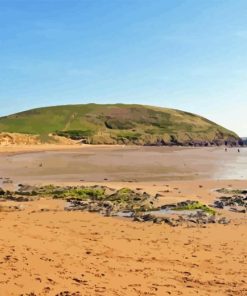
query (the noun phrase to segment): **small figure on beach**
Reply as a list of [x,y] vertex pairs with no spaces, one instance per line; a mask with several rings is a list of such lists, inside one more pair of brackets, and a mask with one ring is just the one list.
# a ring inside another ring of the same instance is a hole
[[226,147],[225,150],[226,153],[228,151]]
[[240,149],[238,149],[239,154],[240,153]]

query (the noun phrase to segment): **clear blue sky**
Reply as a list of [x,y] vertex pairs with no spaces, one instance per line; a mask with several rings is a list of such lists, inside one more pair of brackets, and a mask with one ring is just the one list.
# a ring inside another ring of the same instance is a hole
[[138,103],[177,108],[201,114],[243,135],[247,134],[247,0],[89,0],[0,0],[0,116],[30,108],[49,105],[95,102],[102,103],[117,102]]

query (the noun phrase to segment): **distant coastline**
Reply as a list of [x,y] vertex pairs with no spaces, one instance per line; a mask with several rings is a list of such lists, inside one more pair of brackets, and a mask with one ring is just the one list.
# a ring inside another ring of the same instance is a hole
[[0,142],[16,144],[39,144],[43,143],[60,144],[68,144],[81,143],[85,144],[124,145],[153,146],[194,146],[198,147],[217,146],[225,145],[230,146],[242,146],[244,143],[237,134],[201,116],[180,110],[133,104],[87,104],[83,105],[66,105],[40,108],[14,114],[0,118]]

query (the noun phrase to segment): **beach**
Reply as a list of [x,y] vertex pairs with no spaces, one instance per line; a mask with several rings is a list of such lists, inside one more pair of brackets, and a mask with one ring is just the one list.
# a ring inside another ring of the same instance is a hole
[[[230,219],[231,223],[226,225],[216,224],[171,227],[165,224],[141,223],[118,217],[104,217],[96,213],[64,211],[65,201],[48,198],[43,198],[34,201],[18,203],[23,208],[19,211],[0,211],[0,239],[1,254],[0,285],[1,295],[133,295],[243,295],[247,295],[247,237],[246,230],[247,224],[246,213],[235,213],[223,209],[220,213]],[[160,204],[191,200],[198,200],[203,203],[210,204],[220,195],[215,190],[220,188],[247,189],[247,150],[241,149],[240,154],[235,147],[225,152],[223,147],[198,148],[166,147],[105,146],[101,147],[86,145],[82,147],[75,146],[53,147],[25,147],[2,148],[0,155],[0,186],[6,190],[13,190],[19,183],[39,185],[47,184],[92,186],[98,184],[118,189],[126,187],[153,195],[159,194]],[[12,201],[1,201],[2,206],[18,204]]]
[[0,151],[0,159],[1,163],[0,172],[0,176],[9,177],[21,182],[76,182],[85,181],[96,182],[109,181],[109,182],[144,181],[183,180],[200,179],[237,179],[242,180],[247,179],[247,149],[243,148],[239,154],[237,148],[232,148],[225,152],[223,147],[198,148],[180,147],[153,147],[131,146],[92,146],[88,145],[60,146],[38,145],[29,147],[22,146],[4,147]]

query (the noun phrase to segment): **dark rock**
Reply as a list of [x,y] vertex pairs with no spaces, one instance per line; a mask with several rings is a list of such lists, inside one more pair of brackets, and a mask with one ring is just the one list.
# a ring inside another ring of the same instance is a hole
[[146,221],[153,221],[153,220],[155,217],[153,215],[149,214],[144,214],[142,217],[143,220]]
[[12,184],[13,182],[11,179],[7,178],[5,180],[4,179],[2,183],[5,184]]
[[47,208],[41,208],[40,211],[43,212],[49,212],[51,210]]
[[216,223],[217,221],[216,216],[214,215],[210,216],[208,218],[208,223]]
[[9,195],[5,198],[8,200],[10,200],[18,202],[26,202],[30,201],[30,199],[26,197],[22,196],[15,196]]
[[100,212],[101,208],[98,204],[97,202],[95,203],[90,203],[88,207],[88,211],[91,212]]
[[216,208],[223,209],[224,207],[224,203],[222,201],[216,200],[218,201],[215,201],[213,206]]
[[223,196],[218,199],[220,200],[216,200],[214,203],[214,207],[219,208],[230,207],[230,210],[233,211],[243,213],[246,211],[247,205],[247,198],[243,196],[239,195],[235,195],[233,196]]
[[164,221],[162,217],[154,217],[153,219],[153,223],[157,224],[161,224],[163,221],[164,223]]
[[163,205],[162,204],[161,209],[165,209],[163,210],[168,209],[173,209],[177,207],[177,204],[165,204],[167,205]]
[[230,219],[226,218],[227,217],[223,217],[219,219],[218,222],[219,224],[223,224],[226,225],[230,223]]
[[177,224],[173,222],[175,221],[171,218],[166,217],[162,219],[164,220],[163,221],[164,223],[174,227],[175,226],[177,226]]
[[106,208],[111,208],[112,210],[113,206],[113,203],[110,201],[103,201],[102,204],[103,207]]
[[142,222],[144,222],[144,219],[143,218],[139,216],[135,216],[133,219],[133,221]]
[[193,218],[189,218],[188,221],[194,223],[198,223],[198,220]]
[[154,198],[157,199],[159,199],[157,198],[164,196],[161,194],[157,193]]
[[241,206],[237,207],[231,207],[230,210],[231,211],[239,213],[246,213],[246,208],[244,207],[239,207]]

